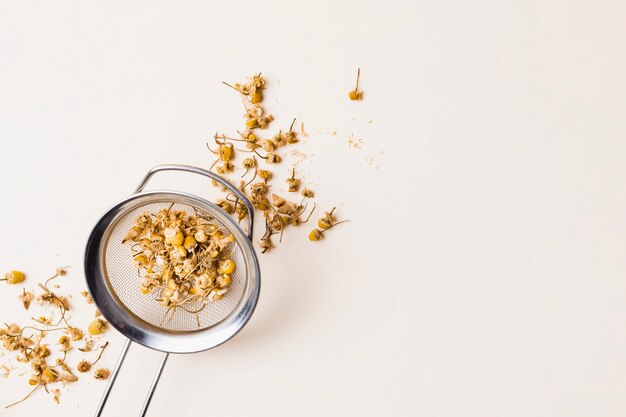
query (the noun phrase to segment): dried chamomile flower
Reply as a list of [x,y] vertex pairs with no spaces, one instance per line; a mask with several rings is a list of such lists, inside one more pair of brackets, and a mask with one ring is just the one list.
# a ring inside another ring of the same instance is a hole
[[234,208],[232,204],[228,201],[224,199],[222,199],[217,201],[217,205],[223,210],[229,214],[235,213],[234,212]]
[[15,270],[8,272],[5,274],[5,278],[1,279],[0,280],[1,281],[7,281],[7,284],[13,285],[21,283],[25,280],[25,274],[20,271]]
[[280,163],[281,159],[280,156],[274,153],[271,152],[267,154],[265,158],[267,163],[272,164]]
[[81,360],[77,365],[77,370],[82,373],[88,372],[91,368],[91,363],[85,360]]
[[34,294],[23,289],[23,293],[19,296],[18,297],[21,302],[22,300],[23,305],[26,310],[28,310],[31,303],[34,298]]
[[221,143],[223,144],[218,144],[218,154],[219,158],[222,162],[227,163],[234,159],[234,147],[232,144],[228,143]]
[[299,140],[297,136],[297,133],[293,130],[293,126],[296,120],[295,118],[294,118],[288,132],[284,134],[284,138],[286,142],[290,144],[294,144],[298,142]]
[[293,168],[291,177],[286,180],[288,185],[288,191],[291,192],[297,192],[299,189],[301,180],[297,178],[295,178],[295,168]]
[[98,356],[94,362],[89,362],[85,360],[80,361],[77,366],[77,370],[82,373],[88,372],[101,358],[104,351],[107,347],[108,346],[108,342],[106,342],[102,347],[100,352]]
[[321,231],[317,229],[313,229],[310,233],[309,236],[309,240],[314,241],[318,241],[322,239],[323,237],[323,235]]
[[272,152],[276,149],[277,145],[274,141],[275,140],[268,139],[264,139],[266,140],[261,140],[257,142],[257,145],[261,147],[264,151],[268,152]]
[[334,220],[333,213],[336,209],[334,206],[333,208],[330,212],[326,212],[324,216],[318,220],[318,226],[322,229],[326,229],[330,228],[333,224],[335,219]]
[[258,139],[258,137],[251,131],[247,129],[244,132],[240,134],[243,139],[248,142],[252,143],[256,143],[256,142]]
[[363,94],[363,92],[359,90],[360,72],[360,67],[357,72],[356,85],[354,89],[349,92],[349,96],[350,100],[354,101],[358,100],[362,100]]
[[258,171],[258,176],[264,180],[267,183],[268,180],[272,178],[272,174],[270,171],[263,169],[259,170]]
[[89,334],[94,335],[98,335],[104,333],[107,329],[107,323],[103,320],[99,318],[90,323],[88,327],[88,330]]
[[247,207],[242,204],[238,204],[236,210],[238,221],[240,221],[247,217],[248,213]]
[[324,233],[333,227],[342,223],[350,221],[348,220],[344,220],[336,223],[333,214],[336,208],[333,208],[330,212],[326,212],[324,216],[318,220],[318,225],[319,229],[314,229],[310,232],[309,236],[309,240],[314,241],[319,241],[324,237]]
[[247,83],[243,84],[235,83],[234,86],[224,82],[223,83],[239,92],[240,94],[246,98],[246,100],[253,104],[257,104],[263,101],[263,91],[265,87],[265,81],[260,73],[254,75],[250,78],[249,78]]
[[272,139],[273,145],[274,143],[276,147],[281,147],[286,145],[287,143],[287,141],[285,137],[282,132],[283,131],[279,131],[276,135],[274,135]]
[[256,200],[263,196],[267,194],[268,190],[268,185],[264,182],[257,182],[259,183],[252,184],[251,187],[251,195],[253,200]]
[[63,352],[66,352],[72,349],[72,348],[69,336],[63,335],[58,339],[59,350]]
[[314,198],[314,191],[311,190],[307,188],[305,188],[301,191],[301,195],[305,197],[306,198]]
[[98,380],[106,380],[110,375],[110,370],[106,368],[100,368],[95,371],[94,372],[94,378]]
[[264,129],[268,127],[273,120],[273,116],[270,114],[265,116],[265,111],[259,104],[254,104],[247,108],[245,115],[246,120],[245,124],[247,128],[252,129],[257,128]]
[[242,166],[248,170],[256,166],[256,162],[254,158],[245,158],[242,162]]

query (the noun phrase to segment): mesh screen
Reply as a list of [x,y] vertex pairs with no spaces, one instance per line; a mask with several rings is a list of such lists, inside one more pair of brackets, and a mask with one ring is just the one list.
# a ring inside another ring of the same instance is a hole
[[[210,301],[203,310],[197,313],[191,313],[179,308],[173,313],[166,314],[167,308],[155,300],[159,295],[159,290],[154,290],[150,293],[145,295],[140,292],[141,276],[133,261],[131,245],[127,243],[122,244],[123,239],[133,225],[137,216],[145,212],[156,213],[160,210],[170,208],[171,201],[149,203],[133,209],[122,215],[112,227],[111,233],[105,244],[104,253],[104,266],[105,276],[111,290],[117,297],[123,306],[140,319],[164,330],[178,332],[189,332],[203,330],[220,322],[228,316],[238,305],[244,293],[248,274],[246,261],[239,243],[235,241],[235,247],[231,258],[236,262],[236,269],[231,276],[232,280],[227,292],[222,299],[215,301]],[[172,210],[183,210],[189,213],[194,213],[194,208],[186,204],[176,203],[172,206]],[[194,311],[202,307],[204,303],[196,302],[185,305],[189,310]],[[212,223],[221,228],[227,227],[215,218]],[[196,208],[198,212],[206,213],[206,211]]]

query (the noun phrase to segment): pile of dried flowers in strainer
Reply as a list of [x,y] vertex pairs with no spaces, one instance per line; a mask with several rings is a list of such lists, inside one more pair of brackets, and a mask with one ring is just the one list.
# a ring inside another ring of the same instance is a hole
[[[123,242],[132,244],[134,262],[140,273],[141,279],[139,289],[144,294],[154,294],[155,300],[168,308],[164,317],[171,311],[173,315],[177,308],[196,314],[206,307],[207,302],[221,299],[231,284],[231,275],[237,266],[231,256],[235,246],[235,237],[224,228],[217,226],[211,216],[194,208],[194,215],[172,209],[173,203],[169,208],[161,210],[156,214],[147,212],[138,216]],[[195,303],[196,309],[191,311],[188,306]]]
[[[0,353],[16,353],[15,361],[29,366],[30,370],[19,375],[30,375],[27,382],[32,387],[29,393],[22,399],[6,406],[7,408],[24,401],[41,388],[54,396],[54,400],[59,403],[60,387],[76,382],[79,378],[75,368],[79,374],[89,372],[100,359],[109,342],[102,344],[100,335],[106,331],[107,324],[96,311],[96,318],[88,327],[86,337],[84,331],[71,324],[69,315],[70,307],[68,297],[57,294],[50,287],[50,283],[54,280],[67,275],[67,267],[57,268],[54,275],[38,285],[40,291],[38,295],[23,288],[19,300],[27,311],[35,300],[49,315],[31,318],[34,323],[23,326],[13,323],[5,323],[0,329]],[[90,357],[89,352],[98,350],[99,352],[95,359],[83,359],[77,362],[74,369],[70,364],[70,357],[74,342],[80,342],[82,346],[76,349]],[[22,284],[26,277],[22,271],[12,271],[5,274],[4,280],[10,285]],[[108,378],[110,371],[105,368],[94,369],[93,377],[100,380]],[[15,365],[2,364],[1,367],[6,378],[15,369]],[[81,293],[89,304],[94,302],[85,290]],[[53,334],[61,334],[56,341],[49,340]],[[55,350],[59,357],[51,359]]]
[[[300,140],[300,135],[294,128],[295,118],[287,130],[281,129],[273,135],[267,135],[263,139],[260,131],[268,128],[273,120],[273,116],[267,112],[262,105],[266,82],[260,73],[249,78],[246,83],[225,84],[239,92],[245,107],[245,129],[237,132],[238,137],[231,137],[218,133],[214,135],[215,149],[206,144],[210,151],[217,157],[210,169],[227,178],[231,177],[235,168],[233,162],[235,158],[235,151],[253,154],[240,162],[244,172],[239,181],[239,188],[251,201],[256,210],[261,212],[265,220],[265,232],[259,243],[262,253],[266,253],[274,247],[273,236],[279,234],[281,242],[285,228],[307,223],[315,209],[315,204],[309,211],[307,201],[315,197],[314,191],[307,187],[302,187],[302,179],[297,177],[295,167],[291,171],[291,175],[286,179],[287,193],[300,193],[301,199],[290,201],[285,197],[270,191],[273,176],[269,166],[281,163],[283,159],[278,152],[282,148],[296,146]],[[247,209],[233,193],[227,193],[226,187],[221,187],[226,197],[216,202],[220,207],[240,221],[247,216]],[[313,229],[309,235],[310,241],[317,241],[323,238],[325,231],[342,222],[336,222],[333,213],[334,209],[324,216],[326,228],[320,225],[320,229]],[[359,69],[356,88],[348,94],[351,100],[360,100],[363,92],[358,89],[360,73]],[[300,133],[305,135],[303,125]],[[213,185],[220,187],[216,180]]]

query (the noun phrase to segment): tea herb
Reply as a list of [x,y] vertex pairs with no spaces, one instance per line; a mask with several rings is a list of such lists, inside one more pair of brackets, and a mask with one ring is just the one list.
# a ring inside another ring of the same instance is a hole
[[99,335],[103,333],[107,330],[107,324],[103,319],[97,318],[89,324],[88,329],[89,334],[92,335]]
[[[194,216],[183,211],[173,210],[171,206],[156,213],[144,213],[135,218],[135,224],[129,231],[124,241],[131,242],[131,254],[139,273],[139,291],[144,294],[154,293],[158,302],[167,308],[164,318],[177,308],[194,303],[204,304],[222,298],[231,282],[230,274],[235,270],[235,263],[230,258],[235,240],[232,234],[225,235],[226,230],[216,225],[213,217],[197,210]],[[239,212],[241,205],[232,205],[226,198],[217,202],[223,210],[229,213]]]
[[288,191],[291,192],[297,192],[299,189],[301,180],[297,178],[295,178],[295,168],[293,168],[291,177],[286,180],[286,181],[288,185]]
[[88,372],[91,368],[94,365],[100,360],[104,351],[107,347],[109,343],[107,341],[101,348],[100,352],[98,356],[94,362],[89,362],[85,360],[80,361],[77,365],[77,370],[82,373]]
[[[58,289],[59,285],[51,285],[52,281],[67,274],[68,267],[57,268],[54,275],[38,286],[42,292],[38,296],[24,289],[18,298],[27,310],[34,298],[45,308],[52,308],[54,313],[58,314],[58,319],[53,319],[54,315],[31,318],[37,325],[20,326],[16,323],[6,324],[0,330],[0,342],[4,350],[17,353],[16,361],[29,365],[32,372],[28,379],[28,384],[33,387],[29,393],[20,400],[6,406],[6,408],[19,404],[29,398],[42,387],[47,392],[52,394],[55,402],[59,401],[60,389],[54,388],[54,384],[60,384],[64,385],[78,381],[78,378],[66,361],[68,354],[73,348],[72,342],[84,339],[84,332],[70,323],[66,313],[70,308],[67,297],[62,296],[50,290],[51,286]],[[51,332],[63,332],[54,344],[61,356],[53,360],[50,346],[43,342]],[[92,339],[84,342],[86,347],[93,343]],[[2,369],[10,370],[5,364]],[[88,349],[78,349],[84,352]],[[19,279],[20,275],[13,274]]]
[[7,281],[7,284],[12,285],[18,284],[23,282],[25,279],[25,275],[23,272],[14,270],[6,273],[4,278],[0,279],[0,281]]
[[335,207],[329,212],[325,212],[325,214],[322,218],[318,219],[318,225],[319,229],[315,228],[309,234],[309,240],[314,241],[319,241],[324,237],[324,233],[333,227],[342,223],[348,222],[350,220],[345,220],[336,222],[333,214],[336,208]]
[[[279,233],[281,242],[286,226],[298,226],[308,221],[315,210],[315,204],[310,211],[304,200],[314,198],[315,193],[306,187],[300,192],[304,198],[301,202],[288,201],[274,193],[269,199],[269,192],[273,175],[264,165],[280,164],[283,159],[277,152],[280,148],[297,144],[301,137],[308,137],[302,122],[300,126],[300,132],[294,131],[295,117],[287,130],[281,129],[272,136],[261,138],[257,132],[268,127],[274,117],[264,109],[263,100],[266,83],[260,73],[247,79],[245,83],[225,84],[239,93],[242,98],[246,111],[244,115],[245,130],[237,131],[238,137],[231,137],[224,134],[215,134],[214,139],[218,149],[209,149],[216,157],[209,170],[215,170],[218,174],[227,176],[235,169],[229,165],[234,157],[234,151],[252,153],[253,157],[243,159],[241,166],[244,171],[240,178],[246,178],[253,168],[255,173],[247,181],[239,180],[239,189],[247,195],[255,209],[262,212],[265,222],[265,232],[259,243],[262,254],[275,247],[273,237]],[[248,216],[246,207],[232,194],[227,192],[224,187],[214,181],[213,185],[217,186],[226,193],[225,197],[217,201],[218,205],[229,214],[233,215],[240,221]],[[295,166],[290,177],[286,179],[288,192],[295,193],[301,190],[301,179],[296,177]],[[298,163],[307,156],[295,148],[285,154],[299,159]],[[359,99],[363,96],[359,88],[360,70],[358,71],[355,91]],[[234,143],[246,143],[244,148],[235,148]],[[262,180],[254,182],[257,176]],[[229,143],[232,147],[225,150]]]
[[94,373],[94,378],[98,380],[105,380],[109,377],[111,372],[109,369],[105,368],[99,368],[101,369],[97,369]]
[[354,89],[349,92],[349,99],[353,101],[362,100],[363,94],[363,92],[359,90],[360,72],[360,68],[358,68],[357,72],[356,85]]

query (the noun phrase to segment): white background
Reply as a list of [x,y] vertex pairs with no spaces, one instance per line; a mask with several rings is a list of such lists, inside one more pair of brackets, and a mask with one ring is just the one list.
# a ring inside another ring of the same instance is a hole
[[[235,93],[219,83],[262,71],[268,79],[267,105],[277,118],[269,132],[288,125],[293,116],[304,122],[310,138],[299,149],[311,156],[298,168],[318,194],[319,209],[340,205],[338,215],[352,221],[330,232],[320,244],[307,242],[308,227],[290,231],[277,251],[261,257],[263,286],[259,306],[248,326],[229,343],[204,353],[171,357],[148,415],[153,416],[568,416],[622,416],[626,414],[626,181],[626,4],[622,1],[452,1],[248,2],[0,2],[0,270],[23,269],[29,274],[28,289],[62,265],[73,266],[61,289],[74,293],[75,320],[86,325],[94,312],[76,297],[83,284],[82,260],[84,244],[93,224],[109,206],[130,193],[147,170],[158,163],[184,163],[207,167],[212,160],[203,143],[217,130],[232,133],[241,126],[242,107]],[[138,411],[160,355],[135,345],[131,350],[105,415],[134,415]],[[87,416],[94,410],[105,384],[86,378],[63,392],[60,406],[42,393],[0,416]],[[27,319],[15,297],[21,289],[0,284],[0,322]],[[28,390],[25,377],[0,380],[1,404],[18,399]],[[217,198],[213,188],[181,176],[170,176],[162,184]],[[346,99],[360,65],[365,99],[357,104]],[[104,364],[111,368],[124,340],[112,330]],[[347,137],[352,134],[364,141],[361,151],[349,148]],[[285,175],[290,164],[277,167],[277,174]]]

